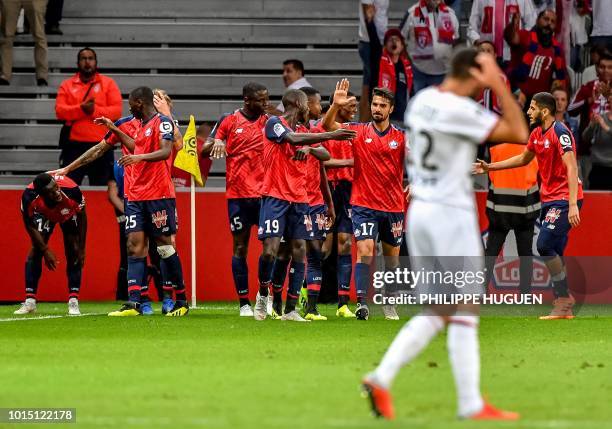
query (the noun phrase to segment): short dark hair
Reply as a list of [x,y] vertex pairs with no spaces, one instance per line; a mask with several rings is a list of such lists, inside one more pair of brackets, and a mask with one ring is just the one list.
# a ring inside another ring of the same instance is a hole
[[608,50],[604,50],[600,55],[599,62],[604,61],[611,61],[612,59],[612,55],[610,51]]
[[282,103],[286,110],[290,106],[296,106],[299,98],[307,98],[306,94],[303,91],[295,89],[290,89],[285,92],[282,98]]
[[318,90],[312,87],[303,87],[298,89],[305,93],[309,98],[321,93]]
[[545,92],[539,92],[534,95],[532,99],[540,109],[547,108],[553,115],[556,111],[556,101],[554,97],[551,93]]
[[379,96],[385,98],[390,104],[392,106],[394,105],[395,101],[394,93],[390,90],[387,88],[381,87],[377,87],[373,89],[372,93],[372,97],[377,96]]
[[135,89],[131,92],[129,97],[135,100],[141,100],[148,104],[153,104],[153,92],[151,88],[144,86]]
[[[334,94],[332,93],[329,98],[329,103],[330,105],[334,103],[333,102]],[[356,97],[356,96],[353,92],[349,91],[347,91],[347,96],[350,97]]]
[[33,185],[35,192],[39,194],[52,182],[53,178],[52,176],[47,173],[40,173],[35,177],[33,181]]
[[299,71],[304,75],[305,73],[304,65],[302,61],[297,59],[288,59],[283,62],[283,66],[288,65],[292,65],[295,69]]
[[480,68],[480,65],[476,62],[476,58],[479,54],[478,50],[472,47],[459,48],[455,51],[451,59],[449,76],[456,79],[465,80],[471,77],[470,68]]
[[92,52],[97,63],[97,54],[94,49],[93,49],[89,47],[85,47],[81,49],[80,49],[77,54],[77,62],[80,61],[80,57],[81,53],[85,51],[89,51]]
[[250,98],[254,97],[257,92],[262,91],[267,91],[267,87],[257,82],[248,82],[243,86],[242,90],[242,94],[244,98]]

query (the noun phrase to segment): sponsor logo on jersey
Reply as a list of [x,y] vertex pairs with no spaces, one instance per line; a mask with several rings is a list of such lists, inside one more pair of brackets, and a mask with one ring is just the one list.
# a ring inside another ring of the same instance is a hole
[[273,130],[274,134],[278,137],[281,137],[285,131],[285,130],[284,126],[280,123],[278,123],[274,125]]
[[561,144],[564,150],[565,149],[572,148],[572,144],[570,136],[566,134],[564,134],[559,137],[559,139]]
[[161,228],[162,226],[166,226],[168,217],[165,209],[161,211],[158,211],[152,214],[152,221],[155,225],[157,228]]

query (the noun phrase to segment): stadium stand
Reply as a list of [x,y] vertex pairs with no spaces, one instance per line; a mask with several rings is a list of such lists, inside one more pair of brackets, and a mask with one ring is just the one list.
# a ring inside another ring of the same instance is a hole
[[[0,89],[0,185],[21,185],[30,181],[33,174],[57,167],[60,123],[55,119],[54,98],[60,82],[75,71],[77,49],[84,46],[92,46],[97,50],[99,69],[116,80],[126,101],[130,89],[142,85],[164,88],[174,98],[178,119],[184,123],[192,113],[198,121],[215,121],[224,112],[231,111],[240,105],[241,88],[246,81],[255,80],[268,86],[273,102],[279,100],[284,90],[281,77],[282,61],[288,58],[299,58],[305,63],[307,79],[326,96],[338,79],[347,75],[357,86],[361,77],[361,63],[356,49],[358,17],[357,1],[353,0],[234,0],[228,8],[228,1],[216,0],[201,2],[194,0],[148,0],[144,8],[141,3],[116,0],[97,2],[65,0],[62,24],[63,36],[49,35],[49,87],[36,87],[33,75],[32,40],[30,34],[16,37],[14,57],[15,74],[11,85]],[[397,25],[404,12],[416,0],[392,1],[389,13],[390,25]],[[224,165],[216,162],[212,171],[214,185],[224,186]],[[123,114],[129,113],[125,100]]]

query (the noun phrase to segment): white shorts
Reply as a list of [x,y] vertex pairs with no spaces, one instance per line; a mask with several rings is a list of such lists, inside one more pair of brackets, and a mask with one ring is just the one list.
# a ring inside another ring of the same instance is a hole
[[[411,203],[408,214],[407,233],[407,241],[412,271],[419,271],[435,273],[443,277],[444,281],[432,274],[429,280],[417,282],[416,287],[417,293],[438,293],[449,294],[458,293],[477,294],[482,293],[484,280],[478,281],[484,274],[484,256],[482,239],[480,235],[476,210],[469,210],[438,204],[425,202],[416,200]],[[473,282],[465,282],[466,277],[474,278]],[[449,282],[450,275],[455,281]]]

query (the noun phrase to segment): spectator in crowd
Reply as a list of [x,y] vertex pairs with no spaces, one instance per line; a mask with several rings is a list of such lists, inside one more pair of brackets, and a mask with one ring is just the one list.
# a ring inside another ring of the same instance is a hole
[[582,75],[582,81],[581,85],[589,82],[598,79],[597,74],[597,66],[601,57],[605,55],[608,50],[605,44],[600,43],[591,47],[590,54],[590,65],[583,70]]
[[580,145],[580,127],[578,118],[571,117],[567,111],[569,103],[569,92],[564,86],[554,86],[552,89],[552,94],[556,102],[556,107],[555,120],[563,123],[569,128],[573,135],[578,148]]
[[408,51],[412,60],[415,92],[432,85],[437,85],[441,83],[448,70],[450,57],[452,52],[453,46],[459,37],[459,23],[453,10],[444,4],[443,0],[421,0],[407,10],[400,24],[399,28],[408,41]]
[[[589,176],[589,189],[612,191],[612,112],[608,111],[602,114],[597,113],[593,114],[591,121],[582,135],[582,139],[591,143],[591,160],[592,164]],[[608,104],[612,102],[612,93],[608,92]]]
[[610,107],[607,98],[609,92],[612,85],[612,55],[608,52],[603,52],[596,66],[596,71],[597,79],[593,80],[582,85],[574,97],[568,109],[569,113],[574,116],[580,114],[581,118],[581,130],[584,130],[594,114],[602,114],[608,111]]
[[406,51],[404,39],[399,29],[395,28],[387,31],[384,37],[384,49],[380,61],[379,70],[378,87],[383,87],[390,90],[394,93],[395,99],[394,109],[390,116],[392,122],[403,124],[404,120],[404,115],[412,89],[413,81],[413,76],[412,67]]
[[[591,143],[591,154],[592,168],[589,175],[589,189],[596,190],[612,190],[612,112],[609,110],[602,114],[594,114],[589,125],[585,130],[582,139]],[[612,93],[608,92],[608,104],[612,103]]]
[[[579,116],[580,120],[580,134],[586,129],[594,115],[604,116],[610,109],[608,98],[612,84],[612,57],[609,52],[603,51],[596,66],[596,72],[597,78],[582,85],[574,97],[568,108],[568,113],[573,116]],[[580,174],[584,181],[585,187],[589,187],[589,179],[591,168],[591,139],[581,139],[581,143],[578,147],[578,163]]]
[[[389,0],[360,0],[359,9],[359,54],[363,64],[363,82],[359,108],[360,116],[360,121],[365,122],[370,120],[370,103],[369,103],[371,91],[376,85],[378,77],[378,63],[382,50],[381,42],[387,29],[388,23],[388,14]],[[376,33],[378,42],[373,44],[371,34]]]
[[34,40],[34,56],[36,71],[37,86],[48,86],[47,40],[44,29],[45,22],[44,17],[47,4],[47,0],[2,0],[0,11],[1,18],[0,23],[0,29],[3,37],[0,41],[0,58],[2,62],[2,67],[0,75],[0,85],[9,85],[12,76],[13,60],[13,45],[16,32],[19,15],[23,7],[25,14],[30,26],[30,30]]
[[62,18],[63,6],[64,0],[48,0],[45,17],[45,30],[46,34],[53,35],[62,35],[63,33],[60,28],[59,23]]
[[[94,118],[105,117],[115,122],[121,115],[122,107],[121,93],[115,81],[109,77],[98,73],[96,52],[90,48],[82,48],[77,55],[78,70],[76,74],[62,82],[57,95],[55,107],[57,119],[65,123],[60,136],[60,166],[65,167],[99,142],[105,136],[107,129],[103,126],[94,123]],[[107,151],[102,157],[84,167],[69,173],[69,177],[80,185],[85,175],[89,177],[89,185],[105,186],[112,174],[113,158],[113,151]]]
[[[285,90],[298,89],[302,87],[310,87],[311,85],[304,76],[305,71],[303,62],[297,59],[288,59],[283,62],[283,70],[282,75],[285,87]],[[284,107],[282,102],[278,104],[277,109],[280,112],[284,112]]]
[[531,0],[474,0],[469,21],[469,26],[467,35],[469,40],[474,44],[478,41],[487,41],[492,42],[498,57],[500,64],[510,61],[510,47],[504,39],[504,30],[516,14],[519,18],[519,29],[530,29],[535,25],[536,17],[536,13]]
[[520,89],[519,100],[524,106],[528,106],[533,95],[539,92],[549,92],[553,84],[566,85],[566,65],[562,50],[558,42],[554,37],[554,33],[556,26],[556,16],[554,10],[548,9],[538,15],[536,26],[531,30],[520,30],[520,17],[516,14],[505,30],[505,38],[511,47],[512,53],[511,71],[510,75],[511,83]]
[[612,45],[612,23],[610,5],[611,7],[610,0],[592,0],[593,22],[590,42],[595,45],[600,43],[606,45],[609,50]]

